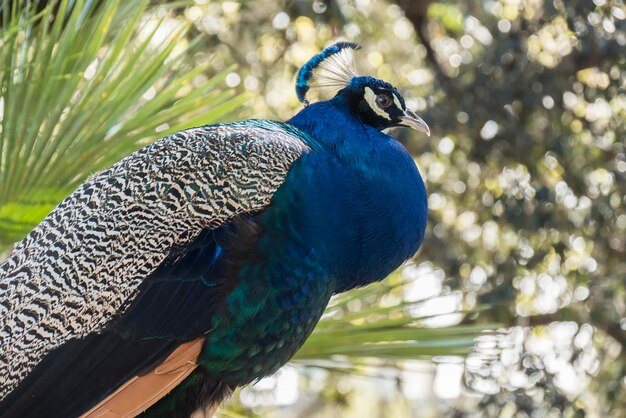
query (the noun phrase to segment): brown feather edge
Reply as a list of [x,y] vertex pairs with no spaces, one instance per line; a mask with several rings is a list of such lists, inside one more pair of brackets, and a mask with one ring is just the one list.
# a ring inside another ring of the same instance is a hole
[[182,344],[173,351],[162,363],[146,374],[134,377],[125,383],[114,392],[84,414],[79,418],[108,418],[133,417],[145,411],[172,390],[197,368],[197,361],[200,355],[205,338],[204,336]]

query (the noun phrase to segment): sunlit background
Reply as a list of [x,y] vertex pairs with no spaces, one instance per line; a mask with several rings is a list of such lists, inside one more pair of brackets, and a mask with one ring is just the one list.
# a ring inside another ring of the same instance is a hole
[[[81,166],[59,179],[41,167],[41,181],[12,180],[6,150],[0,165],[0,241],[5,251],[90,173],[121,157],[105,153],[101,144],[124,137],[123,155],[164,134],[190,126],[236,118],[287,119],[301,108],[294,91],[295,73],[311,56],[337,40],[357,41],[362,47],[356,56],[358,71],[390,81],[402,91],[409,105],[431,125],[431,140],[406,131],[392,131],[413,154],[429,190],[429,227],[423,248],[411,263],[388,279],[387,287],[341,300],[327,314],[328,324],[337,318],[359,326],[374,320],[410,319],[402,324],[420,329],[411,341],[416,357],[381,350],[370,357],[354,349],[331,351],[335,333],[315,335],[291,365],[236,394],[220,412],[223,417],[614,417],[626,417],[626,77],[626,9],[623,0],[521,0],[437,1],[384,0],[218,2],[199,0],[167,5],[152,4],[140,12],[125,59],[142,45],[155,55],[171,44],[160,63],[168,68],[143,84],[128,111],[98,125],[99,136],[90,136],[90,130],[68,132],[100,142],[84,143],[93,165]],[[93,89],[108,55],[99,46],[79,74],[84,85]],[[7,123],[6,91],[0,90],[0,133],[21,132]],[[47,197],[38,201],[23,196],[26,185]],[[443,327],[463,334],[456,339],[436,333]],[[138,70],[130,64],[117,70],[134,74]],[[131,124],[138,114],[151,124]],[[174,80],[183,74],[182,82],[169,92]],[[369,308],[367,319],[356,313]],[[350,328],[344,329],[342,338],[350,338]],[[177,111],[162,110],[175,103]],[[140,111],[154,106],[152,113]]]

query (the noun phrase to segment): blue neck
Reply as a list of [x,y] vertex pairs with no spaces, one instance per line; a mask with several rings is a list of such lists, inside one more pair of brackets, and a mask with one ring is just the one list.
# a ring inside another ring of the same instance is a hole
[[374,128],[364,123],[348,109],[347,104],[342,96],[336,96],[333,100],[317,102],[305,107],[287,122],[308,134],[317,142],[309,145],[313,148],[320,146],[333,151],[340,160],[362,167],[368,154],[367,150],[376,147],[393,139]]
[[328,257],[337,268],[337,292],[382,279],[415,253],[422,241],[426,225],[426,191],[413,159],[398,141],[363,122],[351,112],[341,97],[337,96],[333,100],[310,104],[287,122],[310,135],[305,139],[313,150],[303,167],[314,167],[314,171],[306,168],[296,177],[294,172],[293,186],[302,190],[306,204],[307,219],[316,219],[308,232],[312,241],[329,244]]

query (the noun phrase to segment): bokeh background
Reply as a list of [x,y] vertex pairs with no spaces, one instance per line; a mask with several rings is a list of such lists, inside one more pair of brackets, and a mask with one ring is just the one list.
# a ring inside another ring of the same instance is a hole
[[237,393],[219,414],[225,417],[626,417],[626,9],[623,0],[518,0],[437,1],[383,0],[217,2],[206,0],[172,2],[59,0],[34,1],[0,1],[0,252],[6,253],[65,196],[89,176],[158,137],[190,126],[244,118],[287,119],[301,108],[294,91],[295,73],[311,56],[337,40],[357,41],[363,47],[356,55],[359,71],[389,81],[402,91],[408,103],[432,128],[431,140],[403,130],[392,132],[413,154],[429,190],[429,227],[423,248],[413,261],[382,284],[336,299],[316,332],[293,363],[275,375]]

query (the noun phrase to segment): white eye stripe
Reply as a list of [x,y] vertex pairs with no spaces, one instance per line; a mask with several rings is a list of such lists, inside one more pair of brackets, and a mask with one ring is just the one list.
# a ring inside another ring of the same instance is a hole
[[[372,89],[368,87],[365,87],[365,98],[370,107],[375,113],[384,118],[391,121],[391,117],[387,113],[387,112],[382,109],[377,105],[376,100],[376,95]],[[398,100],[394,96],[394,100]]]
[[402,110],[403,108],[400,101],[396,95],[394,94],[392,94],[394,101],[395,104],[399,110]]

